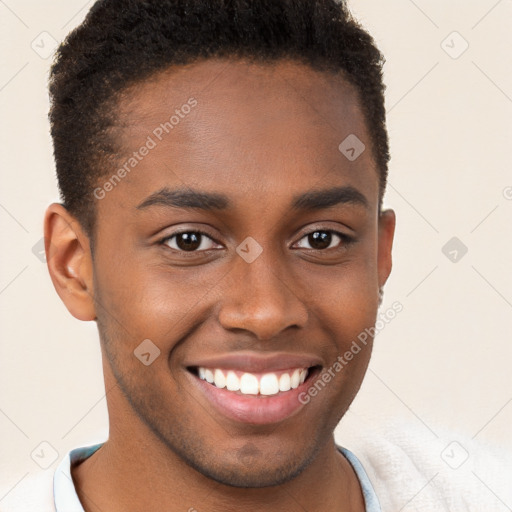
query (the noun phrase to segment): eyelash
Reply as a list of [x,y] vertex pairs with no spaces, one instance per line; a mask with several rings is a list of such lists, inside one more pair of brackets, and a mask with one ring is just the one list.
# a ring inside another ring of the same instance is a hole
[[[316,232],[325,232],[337,235],[341,239],[341,243],[347,246],[355,242],[355,238],[339,231],[331,229],[315,229],[305,234],[299,239],[301,240],[310,235]],[[214,242],[219,243],[206,232],[200,229],[196,229],[192,230],[184,230],[175,232],[165,237],[158,242],[162,245],[167,245],[167,242],[180,234],[191,233],[199,234],[208,238]],[[188,251],[168,247],[173,251],[186,254],[191,254],[205,252],[209,250],[217,250],[213,249]],[[306,250],[324,252],[330,250],[336,249],[336,247],[330,247],[332,248],[318,249],[308,249]]]

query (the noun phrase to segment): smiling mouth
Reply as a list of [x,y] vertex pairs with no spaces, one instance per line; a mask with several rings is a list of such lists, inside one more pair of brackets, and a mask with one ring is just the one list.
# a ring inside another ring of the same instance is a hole
[[258,373],[242,371],[236,369],[197,367],[188,367],[187,369],[199,379],[204,381],[216,388],[226,390],[238,395],[251,395],[255,397],[261,397],[279,395],[285,394],[292,390],[296,389],[313,375],[319,371],[321,367],[318,365],[305,368],[301,367],[271,372],[262,372]]

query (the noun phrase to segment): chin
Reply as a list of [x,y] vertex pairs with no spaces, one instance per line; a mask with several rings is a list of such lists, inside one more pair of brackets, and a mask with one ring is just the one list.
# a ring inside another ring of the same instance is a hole
[[229,466],[221,465],[194,468],[205,476],[221,484],[232,487],[241,488],[263,488],[281,485],[297,477],[308,465],[308,461],[299,461],[295,460],[284,464],[279,465],[273,464],[269,467],[269,459],[265,460],[260,464],[257,464],[248,457],[244,460],[243,456],[238,464]]

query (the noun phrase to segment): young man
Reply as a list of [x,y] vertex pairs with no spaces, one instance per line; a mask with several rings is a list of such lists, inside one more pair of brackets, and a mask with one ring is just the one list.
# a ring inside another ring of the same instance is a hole
[[51,75],[51,125],[62,204],[51,204],[44,219],[48,266],[55,289],[72,315],[83,321],[97,321],[102,351],[110,430],[106,443],[71,451],[54,474],[54,508],[59,512],[210,511],[380,511],[372,485],[354,454],[336,445],[333,432],[358,391],[370,360],[372,338],[356,343],[374,325],[382,289],[390,273],[395,214],[381,208],[389,160],[382,81],[382,57],[370,36],[353,20],[345,6],[332,0],[232,0],[102,0],[95,3],[85,20],[60,47]]

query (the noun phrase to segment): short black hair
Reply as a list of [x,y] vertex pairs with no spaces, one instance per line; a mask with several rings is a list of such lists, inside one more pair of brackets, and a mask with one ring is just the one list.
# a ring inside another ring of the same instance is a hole
[[91,8],[82,24],[72,31],[58,49],[51,69],[49,86],[51,105],[49,114],[58,182],[63,204],[78,220],[89,236],[93,236],[96,217],[93,190],[100,178],[112,172],[119,148],[111,128],[116,122],[116,101],[128,87],[172,66],[188,64],[213,57],[224,57],[268,63],[284,59],[297,61],[318,70],[340,74],[356,88],[370,137],[372,153],[379,173],[380,191],[379,208],[386,185],[389,152],[384,103],[383,65],[384,59],[373,39],[354,19],[343,1],[337,0],[98,0]]

